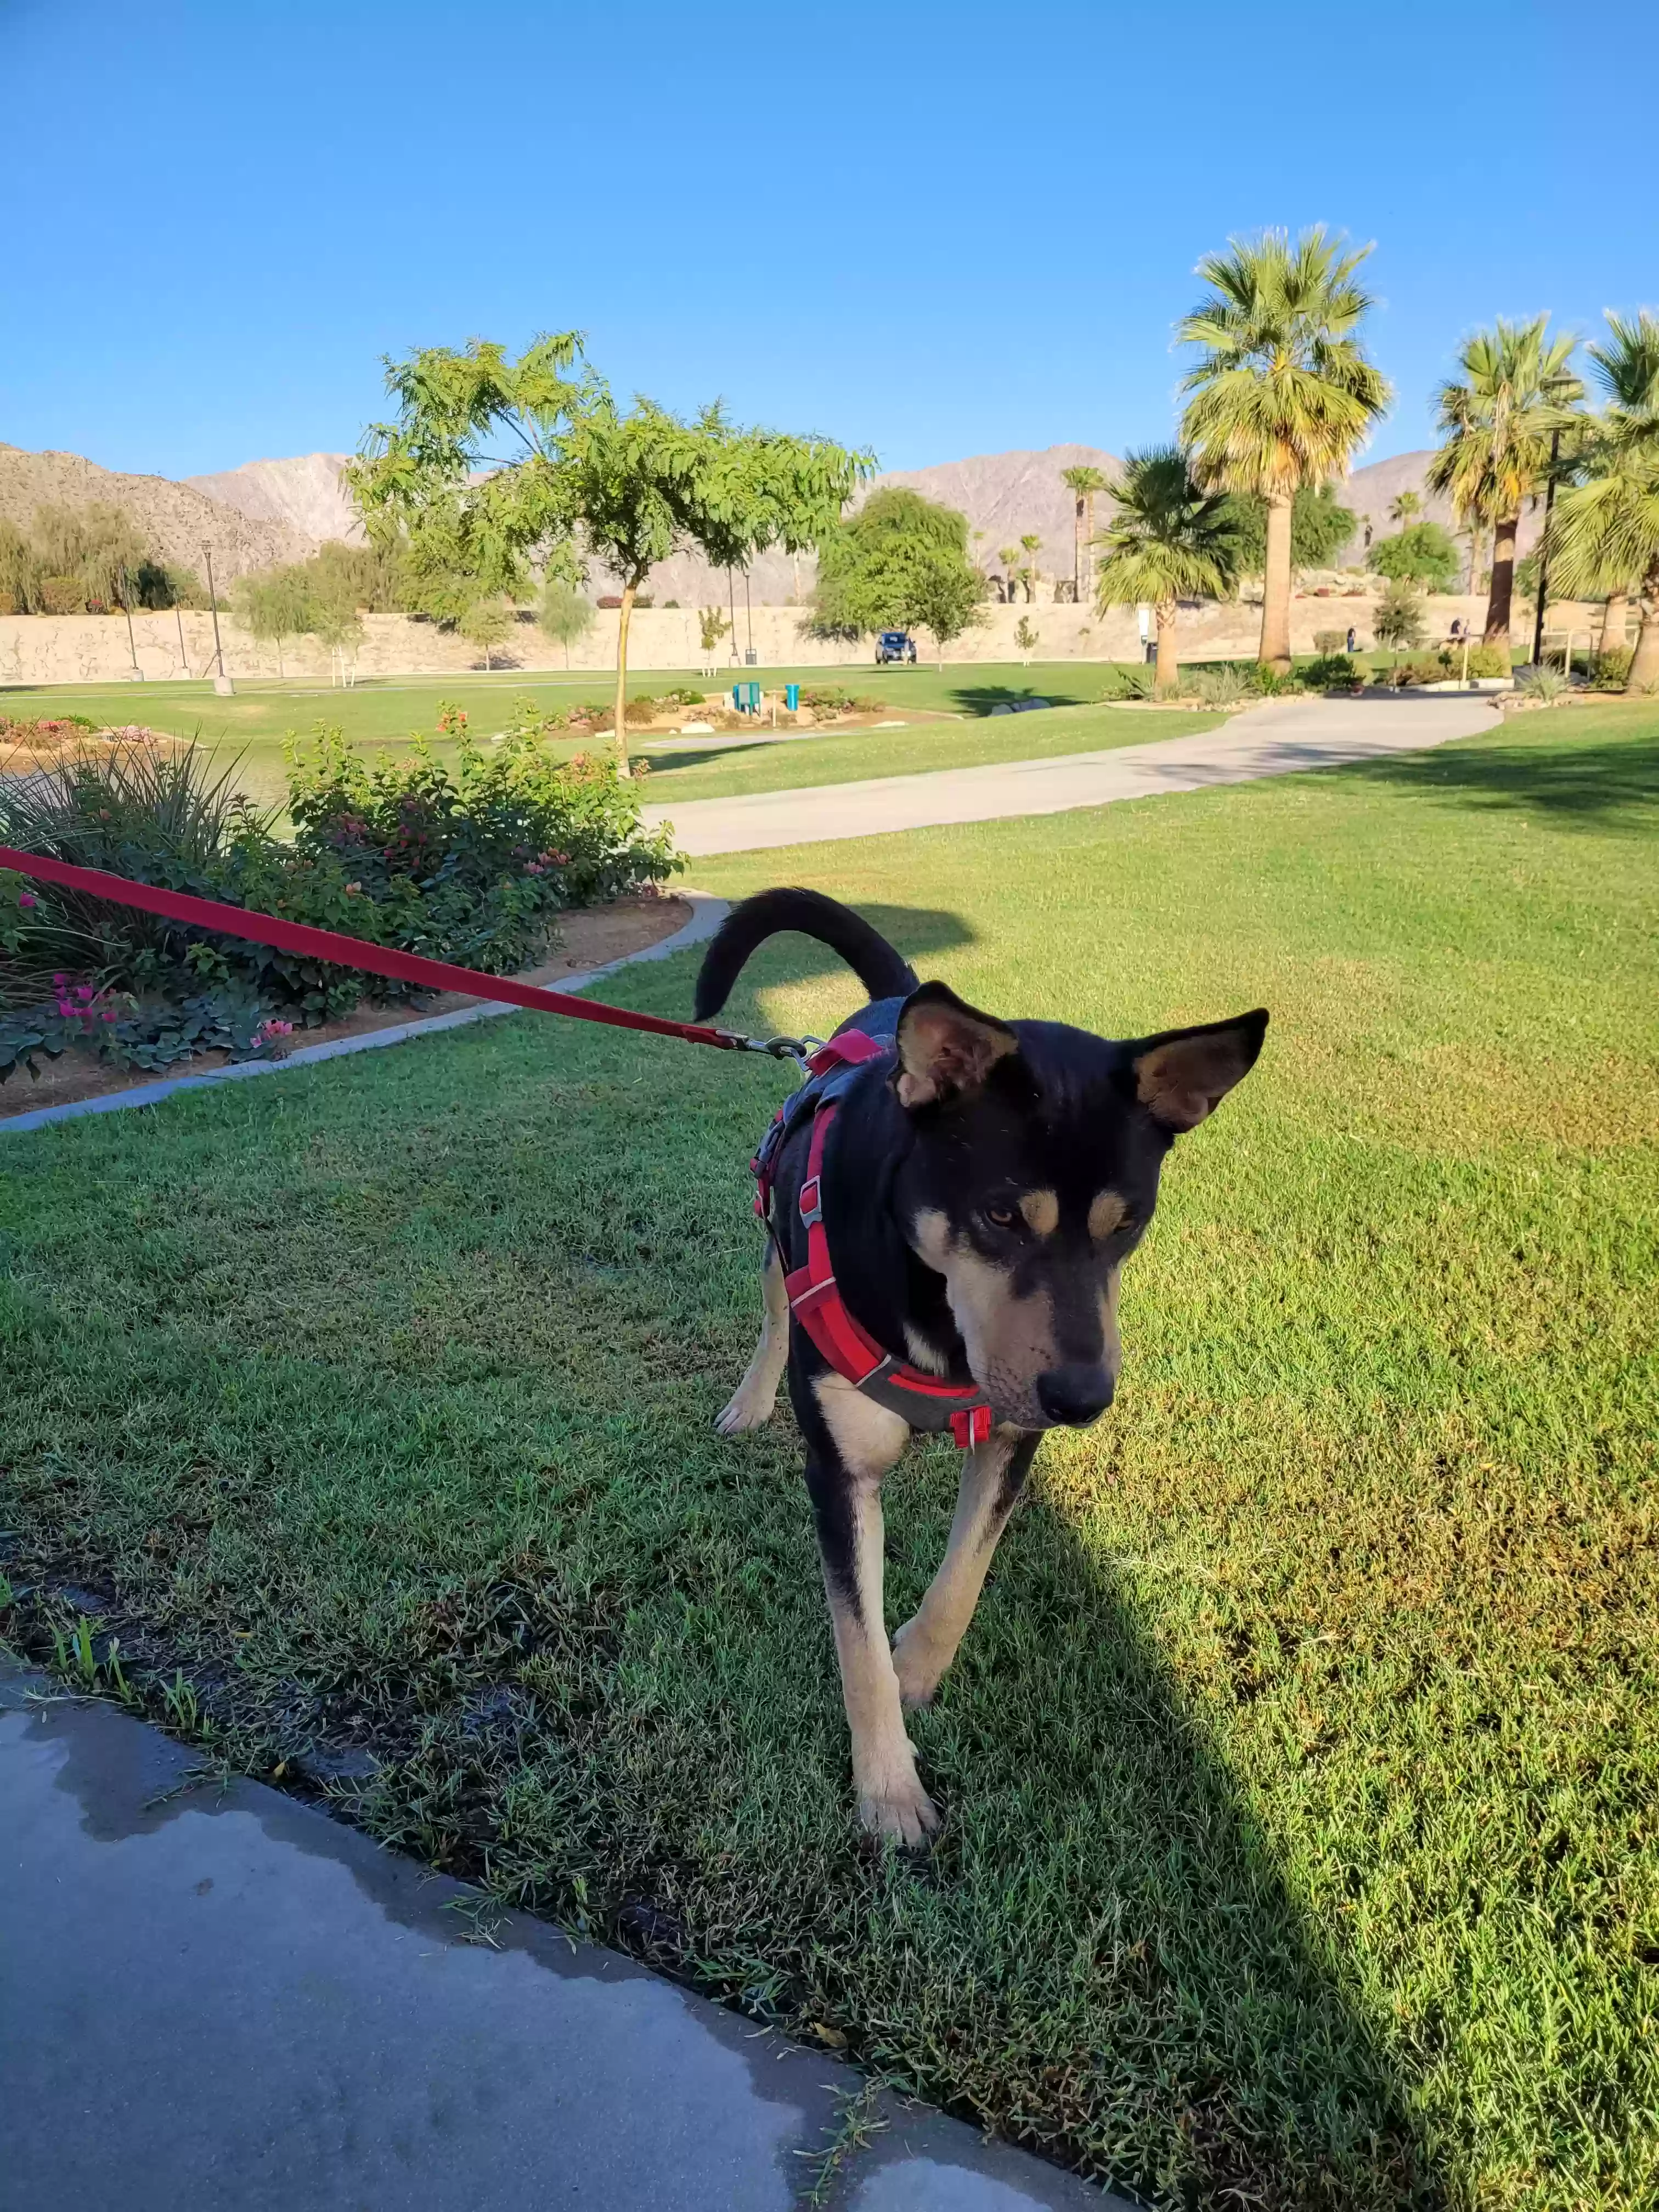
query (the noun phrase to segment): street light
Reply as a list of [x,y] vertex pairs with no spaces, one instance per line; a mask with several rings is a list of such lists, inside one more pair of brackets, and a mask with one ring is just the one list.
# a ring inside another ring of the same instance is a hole
[[203,546],[216,646],[215,659],[217,670],[215,690],[229,684],[224,666],[211,556],[210,547],[204,543]]

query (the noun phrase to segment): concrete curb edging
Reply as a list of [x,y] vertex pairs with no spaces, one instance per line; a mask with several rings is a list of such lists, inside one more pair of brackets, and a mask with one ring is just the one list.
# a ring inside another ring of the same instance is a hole
[[[0,1138],[86,1115],[151,1106],[179,1092],[204,1090],[401,1043],[422,1036],[527,1010],[507,1003],[484,1003],[441,1015],[419,1018],[355,1037],[336,1040],[299,1049],[277,1060],[242,1062],[200,1074],[169,1079],[100,1097],[68,1103],[0,1120]],[[693,908],[690,920],[677,933],[654,945],[561,981],[558,988],[566,992],[580,991],[599,978],[630,964],[665,958],[711,938],[729,910],[729,902],[708,893],[684,888],[671,895],[685,899]]]

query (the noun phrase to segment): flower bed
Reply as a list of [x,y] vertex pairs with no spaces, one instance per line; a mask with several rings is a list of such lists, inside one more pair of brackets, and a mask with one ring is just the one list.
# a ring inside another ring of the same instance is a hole
[[[50,772],[0,787],[0,842],[500,975],[543,956],[556,933],[558,914],[656,886],[680,865],[664,835],[641,828],[638,793],[610,757],[557,760],[544,745],[542,720],[529,708],[489,752],[470,741],[462,715],[447,714],[446,731],[459,739],[453,765],[441,765],[422,744],[406,757],[364,759],[333,729],[289,747],[289,840],[198,749],[176,750],[144,739],[64,750]],[[408,988],[0,872],[0,1078],[79,1044],[116,1063],[154,1072],[207,1049],[254,1058],[276,1048],[293,1030],[339,1018],[365,998],[408,998]]]

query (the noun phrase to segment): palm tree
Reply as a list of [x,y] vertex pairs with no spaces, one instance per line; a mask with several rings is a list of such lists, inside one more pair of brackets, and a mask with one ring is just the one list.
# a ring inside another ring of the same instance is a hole
[[1104,474],[1092,465],[1076,465],[1061,471],[1062,480],[1074,495],[1074,600],[1084,605],[1092,587],[1091,550],[1094,540],[1094,501],[1097,494],[1108,487]]
[[1419,495],[1410,490],[1404,490],[1389,504],[1389,515],[1402,532],[1412,526],[1421,511],[1423,503]]
[[1228,252],[1206,257],[1196,271],[1211,289],[1205,301],[1177,326],[1178,338],[1201,349],[1182,386],[1190,394],[1181,430],[1200,480],[1208,488],[1262,497],[1267,505],[1267,544],[1260,660],[1282,670],[1289,669],[1292,502],[1297,491],[1337,475],[1389,402],[1389,385],[1364,354],[1356,334],[1373,301],[1354,277],[1370,247],[1347,251],[1316,226],[1291,243],[1283,230],[1230,241]]
[[1551,467],[1551,434],[1571,426],[1584,387],[1568,365],[1576,342],[1569,336],[1546,339],[1547,313],[1525,325],[1498,320],[1494,331],[1479,332],[1466,343],[1459,356],[1463,379],[1443,383],[1437,396],[1439,422],[1447,435],[1426,472],[1429,486],[1449,494],[1459,519],[1486,524],[1492,531],[1492,575],[1484,640],[1508,651],[1516,536],[1522,504],[1540,488]]
[[1013,602],[1016,570],[1019,548],[1010,545],[999,549],[997,557],[1004,568],[1008,604]]
[[1042,543],[1040,536],[1035,533],[1028,533],[1021,537],[1020,545],[1029,557],[1024,574],[1028,602],[1034,602],[1036,585],[1038,579],[1036,557]]
[[1102,555],[1097,571],[1097,605],[1103,614],[1112,606],[1152,603],[1156,611],[1158,644],[1156,689],[1165,695],[1177,688],[1180,675],[1176,622],[1181,597],[1224,597],[1231,586],[1237,567],[1233,511],[1225,495],[1206,492],[1194,481],[1188,457],[1180,448],[1170,447],[1125,455],[1122,482],[1110,488],[1117,507],[1110,522],[1095,541]]
[[1548,552],[1552,576],[1570,593],[1607,592],[1601,651],[1621,649],[1632,586],[1642,594],[1641,622],[1626,687],[1632,693],[1659,687],[1659,319],[1645,309],[1632,319],[1608,312],[1609,341],[1585,349],[1607,403],[1585,457],[1586,479],[1562,492],[1551,520]]

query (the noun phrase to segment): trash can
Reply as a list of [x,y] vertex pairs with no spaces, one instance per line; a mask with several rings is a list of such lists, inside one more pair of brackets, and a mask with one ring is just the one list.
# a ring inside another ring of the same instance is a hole
[[745,651],[744,658],[745,665],[750,667],[758,666],[758,654],[757,649],[751,647]]
[[787,711],[793,713],[799,710],[800,685],[797,683],[787,683],[785,687],[785,702]]

